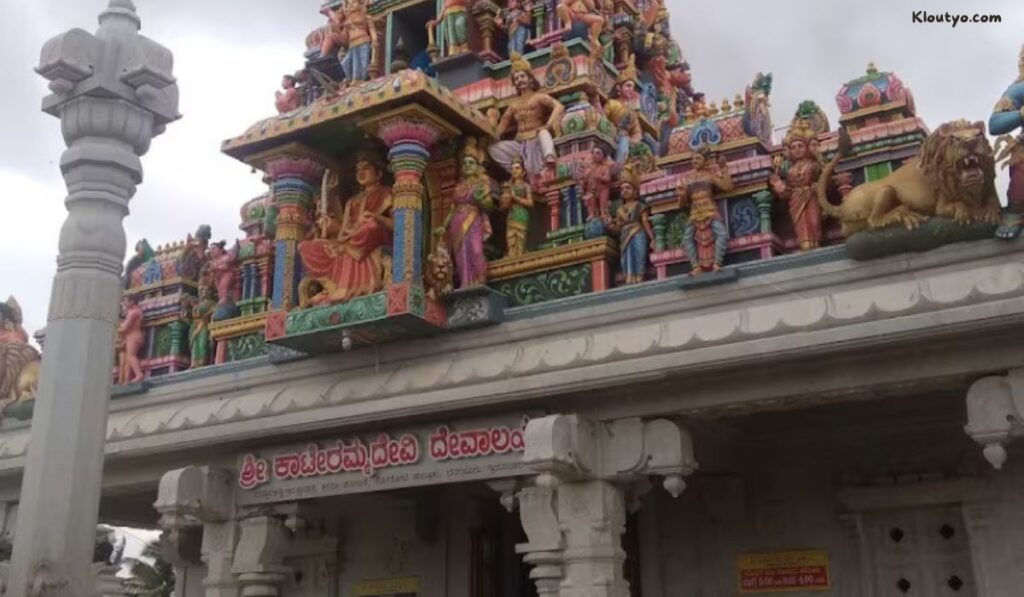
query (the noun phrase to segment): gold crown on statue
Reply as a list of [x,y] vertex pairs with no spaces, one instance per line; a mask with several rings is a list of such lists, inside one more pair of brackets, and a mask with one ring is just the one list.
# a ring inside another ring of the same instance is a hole
[[512,73],[519,72],[525,72],[532,75],[532,69],[530,63],[522,55],[517,52],[512,52],[510,56],[511,70]]
[[801,118],[796,118],[791,124],[784,139],[784,144],[787,145],[794,141],[802,141],[806,143],[811,141],[817,139],[818,135],[809,121]]

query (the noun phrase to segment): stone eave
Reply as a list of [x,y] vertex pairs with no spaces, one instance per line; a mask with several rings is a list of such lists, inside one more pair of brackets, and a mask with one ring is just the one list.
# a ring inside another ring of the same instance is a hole
[[265,119],[251,126],[242,135],[223,141],[220,151],[245,162],[252,156],[289,143],[300,142],[317,148],[319,137],[328,137],[341,126],[357,127],[364,121],[399,107],[415,104],[421,105],[452,128],[466,134],[494,138],[494,128],[485,115],[457,97],[448,89],[418,70],[406,70],[347,89],[332,99],[321,98],[310,105],[290,112]]
[[[164,451],[265,440],[284,434],[307,433],[397,419],[436,417],[483,408],[519,409],[531,401],[617,388],[627,393],[643,384],[696,375],[735,378],[738,370],[755,372],[766,365],[799,366],[840,353],[870,355],[895,344],[927,346],[930,341],[961,333],[1003,335],[1024,326],[1024,243],[1001,243],[995,240],[953,245],[928,253],[902,255],[865,263],[839,259],[816,262],[813,254],[793,256],[791,268],[752,267],[734,283],[682,291],[665,281],[637,294],[627,288],[588,296],[584,302],[567,301],[510,311],[509,320],[499,326],[406,343],[397,343],[275,366],[267,364],[154,387],[148,393],[111,402],[107,454],[113,458],[144,456]],[[15,474],[22,466],[29,430],[24,427],[0,431],[0,474]],[[703,407],[744,401],[733,392],[714,394],[714,388],[703,387]],[[1001,366],[999,359],[986,359],[960,375]],[[677,411],[685,410],[689,394],[682,388],[673,399]],[[871,385],[871,379],[844,381]]]

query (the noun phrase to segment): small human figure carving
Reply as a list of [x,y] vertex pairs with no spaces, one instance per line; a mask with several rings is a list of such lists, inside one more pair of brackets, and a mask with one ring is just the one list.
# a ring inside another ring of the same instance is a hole
[[611,217],[609,209],[611,192],[616,168],[616,163],[606,153],[603,147],[596,145],[592,148],[588,164],[583,174],[582,181],[583,200],[587,210],[587,220],[597,218],[606,220]]
[[295,76],[286,74],[282,76],[281,90],[275,91],[275,106],[278,112],[282,114],[290,112],[298,108],[301,103],[301,96],[296,86],[298,81]]
[[508,51],[510,56],[516,53],[521,54],[525,53],[527,42],[532,32],[532,23],[531,16],[533,4],[530,0],[523,3],[518,0],[508,0],[508,6],[501,10],[495,20],[495,26],[506,31],[508,39]]
[[435,29],[439,23],[444,33],[447,48],[445,56],[452,56],[469,52],[468,39],[468,18],[469,0],[445,0],[442,9],[436,20],[431,20],[427,22],[428,29]]
[[345,15],[345,32],[347,37],[348,49],[341,63],[348,84],[368,80],[370,69],[373,59],[373,49],[377,43],[377,30],[368,11],[366,0],[348,0]]
[[226,242],[222,241],[211,244],[208,253],[208,260],[205,267],[209,269],[209,279],[216,289],[218,301],[214,320],[221,320],[237,316],[237,308],[235,304],[238,275],[237,263],[240,246],[237,240],[231,250],[225,250]]
[[620,263],[625,284],[633,284],[642,282],[646,273],[649,250],[653,248],[654,236],[647,206],[639,200],[640,178],[631,166],[626,166],[619,172],[621,205],[607,225],[610,232],[619,234]]
[[143,321],[145,317],[136,297],[132,295],[124,295],[121,302],[122,316],[118,329],[119,361],[119,367],[118,384],[122,385],[141,382],[144,376],[141,366],[140,355],[144,342]]
[[506,230],[506,257],[519,257],[526,253],[526,240],[528,235],[530,214],[529,210],[534,204],[532,188],[526,178],[527,174],[525,167],[521,159],[515,159],[512,166],[512,179],[503,185],[501,200],[501,208],[507,211]]
[[683,242],[691,267],[691,275],[696,276],[706,272],[720,271],[723,263],[728,243],[728,233],[718,211],[714,198],[716,192],[727,192],[732,190],[733,184],[724,155],[719,155],[717,163],[713,163],[713,156],[709,148],[705,146],[692,157],[693,169],[679,183],[677,190],[681,209],[688,210],[688,218],[683,237]]
[[605,20],[594,0],[560,0],[556,10],[561,24],[566,34],[571,33],[573,21],[579,21],[588,27],[592,55],[600,55],[602,48],[600,41],[600,34],[604,28]]
[[327,6],[323,8],[321,12],[327,17],[328,21],[327,29],[324,33],[321,43],[320,50],[320,57],[326,57],[336,55],[347,46],[348,38],[345,24],[346,18],[343,8],[343,2],[338,2],[337,6]]
[[191,323],[189,331],[189,344],[191,359],[190,368],[194,369],[210,364],[210,338],[209,325],[212,319],[217,303],[214,289],[209,286],[204,286],[199,289],[199,300],[191,309]]

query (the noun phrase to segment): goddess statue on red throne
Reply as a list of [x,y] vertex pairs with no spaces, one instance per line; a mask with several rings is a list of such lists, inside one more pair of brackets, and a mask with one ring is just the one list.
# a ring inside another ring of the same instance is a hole
[[306,297],[313,282],[321,289],[308,300],[310,304],[319,305],[343,301],[382,290],[391,265],[391,252],[394,223],[392,216],[392,188],[383,184],[386,166],[381,155],[363,151],[358,157],[355,168],[355,178],[362,190],[346,202],[340,219],[323,212],[318,217],[318,238],[301,242],[298,247],[305,273],[301,291]]

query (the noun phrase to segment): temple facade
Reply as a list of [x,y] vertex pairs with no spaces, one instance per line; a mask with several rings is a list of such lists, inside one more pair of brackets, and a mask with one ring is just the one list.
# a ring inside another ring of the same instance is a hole
[[[927,127],[899,75],[876,68],[837,86],[838,130],[812,99],[794,108],[783,139],[772,137],[771,74],[757,73],[719,103],[698,91],[661,1],[406,2],[350,0],[321,6],[326,23],[307,36],[299,70],[283,78],[274,114],[221,144],[223,153],[263,172],[267,193],[239,200],[241,239],[226,241],[204,224],[153,249],[141,239],[125,270],[100,513],[103,523],[162,529],[180,597],[676,597],[780,593],[848,596],[955,595],[1010,597],[1024,585],[1024,453],[1013,440],[1024,433],[1024,251],[995,195],[993,150],[982,122],[960,121]],[[8,542],[13,533],[35,389],[8,365],[0,437],[0,526]],[[20,343],[19,320],[5,310],[3,350]]]

